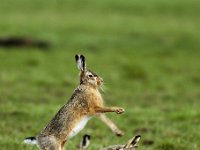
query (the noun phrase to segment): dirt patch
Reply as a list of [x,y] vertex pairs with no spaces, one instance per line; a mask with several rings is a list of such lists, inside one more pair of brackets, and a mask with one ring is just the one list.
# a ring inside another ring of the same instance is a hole
[[10,48],[17,47],[17,48],[20,47],[28,47],[39,48],[44,50],[45,48],[45,50],[50,47],[50,46],[49,42],[41,40],[39,40],[27,37],[7,37],[3,38],[0,38],[0,47]]
[[137,134],[142,133],[146,133],[150,130],[148,128],[144,127],[143,128],[139,128],[134,131],[134,133],[139,133]]
[[154,141],[152,140],[146,140],[148,139],[142,141],[143,146],[144,145],[153,145],[154,143]]

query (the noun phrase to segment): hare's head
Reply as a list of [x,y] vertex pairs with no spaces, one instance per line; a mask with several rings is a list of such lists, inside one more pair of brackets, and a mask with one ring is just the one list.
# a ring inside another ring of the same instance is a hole
[[80,84],[83,84],[90,85],[96,88],[97,87],[101,86],[103,82],[103,79],[95,73],[91,71],[89,71],[86,67],[85,57],[82,55],[75,55],[75,59],[77,64],[77,66],[80,71]]

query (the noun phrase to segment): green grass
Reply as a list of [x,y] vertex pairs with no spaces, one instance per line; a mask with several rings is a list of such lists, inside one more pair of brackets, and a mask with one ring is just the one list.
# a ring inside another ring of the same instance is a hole
[[78,70],[75,65],[74,56],[77,52],[86,55],[88,67],[103,77],[105,82],[105,93],[103,93],[106,104],[124,107],[126,111],[123,115],[109,114],[109,116],[126,134],[121,138],[115,137],[104,124],[94,118],[87,124],[86,128],[74,138],[67,143],[66,148],[74,150],[84,133],[92,134],[92,141],[88,149],[97,149],[103,146],[126,142],[129,138],[136,134],[142,134],[139,150],[198,150],[200,146],[200,125],[200,113],[199,109],[200,101],[200,59],[200,19],[200,2],[196,0],[161,0],[154,0],[150,1],[142,0],[108,0],[94,1],[90,0],[82,1],[67,0],[63,1],[18,0],[14,1],[8,0],[0,0],[0,30],[1,37],[19,36],[45,40],[51,43],[51,48],[46,51],[35,48],[0,48],[0,145],[2,150],[10,149],[15,150],[25,149],[30,150],[37,150],[35,146],[26,145],[22,144],[24,137],[36,135],[45,125],[70,96],[78,83]]

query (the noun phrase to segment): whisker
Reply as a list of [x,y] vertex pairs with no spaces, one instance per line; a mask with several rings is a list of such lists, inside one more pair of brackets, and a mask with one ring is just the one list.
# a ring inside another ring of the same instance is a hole
[[100,88],[103,92],[107,91],[108,87],[109,86],[105,86],[104,84],[100,86]]

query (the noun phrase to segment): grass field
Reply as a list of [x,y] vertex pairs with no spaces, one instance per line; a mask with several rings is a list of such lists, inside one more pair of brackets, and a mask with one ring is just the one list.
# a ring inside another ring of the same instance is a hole
[[126,133],[122,138],[115,137],[106,126],[96,119],[92,119],[82,131],[66,145],[66,149],[74,149],[84,133],[92,135],[90,150],[113,144],[124,143],[135,134],[141,134],[142,138],[138,150],[200,150],[200,109],[200,35],[200,1],[196,0],[154,0],[150,1],[142,0],[103,0],[99,1],[87,0],[83,1],[69,0],[62,1],[18,0],[0,0],[0,38],[7,37],[28,37],[49,42],[51,48],[45,49],[30,47],[14,47],[8,48],[0,47],[0,150],[37,150],[36,146],[24,145],[22,142],[24,137],[36,135],[46,124],[71,95],[78,83],[78,70],[75,65],[74,56],[77,52],[86,55],[88,67],[103,77],[106,85],[103,93],[106,104],[124,107],[126,111],[123,115],[111,114],[107,115]]

